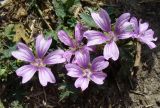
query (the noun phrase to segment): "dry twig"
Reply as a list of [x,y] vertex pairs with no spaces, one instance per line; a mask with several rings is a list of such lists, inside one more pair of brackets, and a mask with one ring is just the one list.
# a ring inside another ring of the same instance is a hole
[[43,13],[40,9],[36,3],[35,6],[37,9],[43,20],[45,22],[49,29],[53,31],[52,27],[50,25],[45,19],[43,15]]

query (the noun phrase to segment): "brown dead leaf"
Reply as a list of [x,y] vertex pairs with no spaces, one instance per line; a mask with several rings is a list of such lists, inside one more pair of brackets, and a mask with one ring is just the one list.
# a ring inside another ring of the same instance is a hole
[[32,40],[29,38],[30,37],[26,35],[26,32],[24,26],[22,24],[19,24],[15,25],[16,36],[15,34],[13,41],[16,42],[20,41],[22,39],[27,43],[28,43]]
[[3,0],[5,1],[0,1],[0,6],[1,4],[0,8],[4,7],[13,2],[11,1],[13,0]]
[[22,7],[21,6],[18,10],[16,15],[15,18],[18,19],[22,17],[27,16],[28,12],[27,14],[27,10],[26,10]]

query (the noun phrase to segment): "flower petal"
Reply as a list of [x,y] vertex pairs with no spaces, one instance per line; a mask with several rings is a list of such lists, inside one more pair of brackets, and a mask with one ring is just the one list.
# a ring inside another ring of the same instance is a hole
[[123,23],[119,28],[118,27],[119,33],[116,34],[129,33],[130,33],[134,31],[134,29],[133,24],[129,22],[127,22]]
[[25,65],[16,70],[17,77],[18,76],[22,76],[23,78],[22,79],[22,83],[25,83],[29,81],[33,76],[37,70],[37,68],[31,65]]
[[68,72],[67,75],[73,77],[81,77],[83,73],[81,68],[75,64],[66,64],[65,67]]
[[39,73],[38,71],[39,79],[39,80],[42,86],[46,86],[48,82],[53,83],[57,82],[56,81],[54,76],[50,69],[45,67],[41,67],[38,69]]
[[151,29],[148,30],[143,33],[143,35],[140,35],[138,38],[139,41],[144,43],[148,45],[150,48],[151,49],[155,48],[157,46],[151,41],[156,41],[157,39],[157,37],[154,38],[153,35],[154,35],[154,31]]
[[80,67],[87,68],[90,62],[90,56],[88,51],[77,51],[75,54],[75,61]]
[[73,42],[71,38],[69,36],[64,30],[60,30],[59,32],[58,30],[58,37],[61,42],[68,46],[73,47],[74,47]]
[[151,49],[156,48],[156,47],[155,43],[154,43],[150,41],[146,42],[145,42],[149,47]]
[[67,60],[62,56],[64,55],[64,51],[62,49],[58,49],[58,50],[53,51],[47,55],[44,59],[44,63],[47,64],[56,64],[63,63]]
[[24,43],[19,42],[17,45],[19,51],[26,53],[29,57],[30,55],[30,59],[31,57],[34,61],[34,56],[32,52],[27,45],[23,44]]
[[146,31],[148,29],[149,25],[149,24],[145,22],[146,23],[141,23],[142,20],[140,20],[139,23],[139,32],[142,33]]
[[92,63],[92,67],[91,67],[93,71],[100,71],[106,68],[107,66],[108,68],[109,62],[104,60],[106,59],[102,56],[98,56],[100,57],[95,57],[97,58],[93,59]]
[[96,51],[96,46],[90,46],[84,45],[82,48],[82,50],[87,51],[92,51],[92,52]]
[[79,23],[77,23],[75,27],[75,37],[76,41],[80,44],[80,42],[81,42],[83,38],[83,34],[85,30],[85,28]]
[[70,62],[68,63],[72,62],[71,59],[74,54],[74,52],[70,50],[66,50],[68,51],[65,51],[63,56],[64,56],[65,59],[66,57],[67,62]]
[[102,72],[95,72],[90,76],[92,77],[90,77],[93,82],[95,82],[95,83],[100,85],[104,83],[104,79],[108,76],[104,73]]
[[[138,27],[139,29],[138,24],[137,18],[133,17],[132,17],[130,21],[130,23],[131,23],[135,33],[138,34],[139,32],[139,30]],[[134,36],[133,38],[135,38]]]
[[113,40],[112,42],[105,45],[103,53],[105,59],[108,60],[110,58],[112,58],[115,62],[119,57],[119,50],[115,42]]
[[126,13],[122,14],[116,21],[116,25],[115,23],[116,30],[120,28],[120,26],[121,26],[130,19],[130,13]]
[[154,31],[151,29],[149,29],[144,32],[144,37],[151,41],[157,41],[158,38],[156,36],[154,39],[153,35],[154,37]]
[[96,12],[91,13],[91,15],[93,19],[97,25],[98,26],[104,31],[109,32],[111,29],[111,22],[110,18],[108,14],[105,10],[101,9],[98,13],[94,13]]
[[123,33],[117,36],[119,40],[120,39],[126,39],[131,37],[135,34],[128,32],[127,33]]
[[33,62],[34,60],[34,56],[32,52],[26,45],[22,43],[18,43],[17,45],[18,49],[17,51],[12,51],[11,55],[12,53],[12,57],[13,56],[19,60],[22,60],[28,62]]
[[52,38],[50,37],[49,36],[46,40],[43,36],[44,35],[39,35],[36,39],[36,51],[39,58],[41,58],[45,55],[49,48],[52,42]]
[[89,30],[84,33],[84,37],[86,37],[88,41],[87,46],[98,45],[104,43],[108,40],[109,40],[109,37],[105,36],[102,32],[95,31],[93,30]]
[[82,77],[78,78],[75,82],[75,84],[74,84],[76,88],[79,88],[80,87],[83,92],[88,86],[89,84],[89,79],[86,77]]

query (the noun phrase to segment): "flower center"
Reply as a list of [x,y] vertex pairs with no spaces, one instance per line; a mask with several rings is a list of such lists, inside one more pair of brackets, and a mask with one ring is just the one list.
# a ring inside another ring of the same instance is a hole
[[74,42],[74,48],[71,48],[72,51],[77,51],[83,48],[83,44],[81,43],[77,43],[75,40]]
[[43,60],[39,58],[38,58],[36,59],[35,60],[35,61],[31,63],[33,65],[37,67],[44,67],[45,65],[43,62]]
[[116,35],[113,31],[109,31],[111,32],[106,33],[108,32],[103,33],[107,36],[109,36],[110,39],[109,42],[113,41],[117,42],[115,41],[118,41],[118,39]]
[[83,76],[88,76],[86,77],[90,78],[90,76],[92,73],[90,69],[84,69],[83,72]]

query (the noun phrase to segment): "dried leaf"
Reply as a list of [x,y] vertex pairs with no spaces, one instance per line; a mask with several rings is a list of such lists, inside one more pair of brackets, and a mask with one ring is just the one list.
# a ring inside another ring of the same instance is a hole
[[27,12],[23,7],[20,7],[18,10],[16,15],[15,18],[18,19],[22,17],[27,16],[28,13]]
[[17,24],[15,27],[16,35],[14,37],[13,41],[16,42],[20,41],[22,39],[27,43],[29,43],[31,39],[26,35],[26,32],[23,25],[21,24]]

